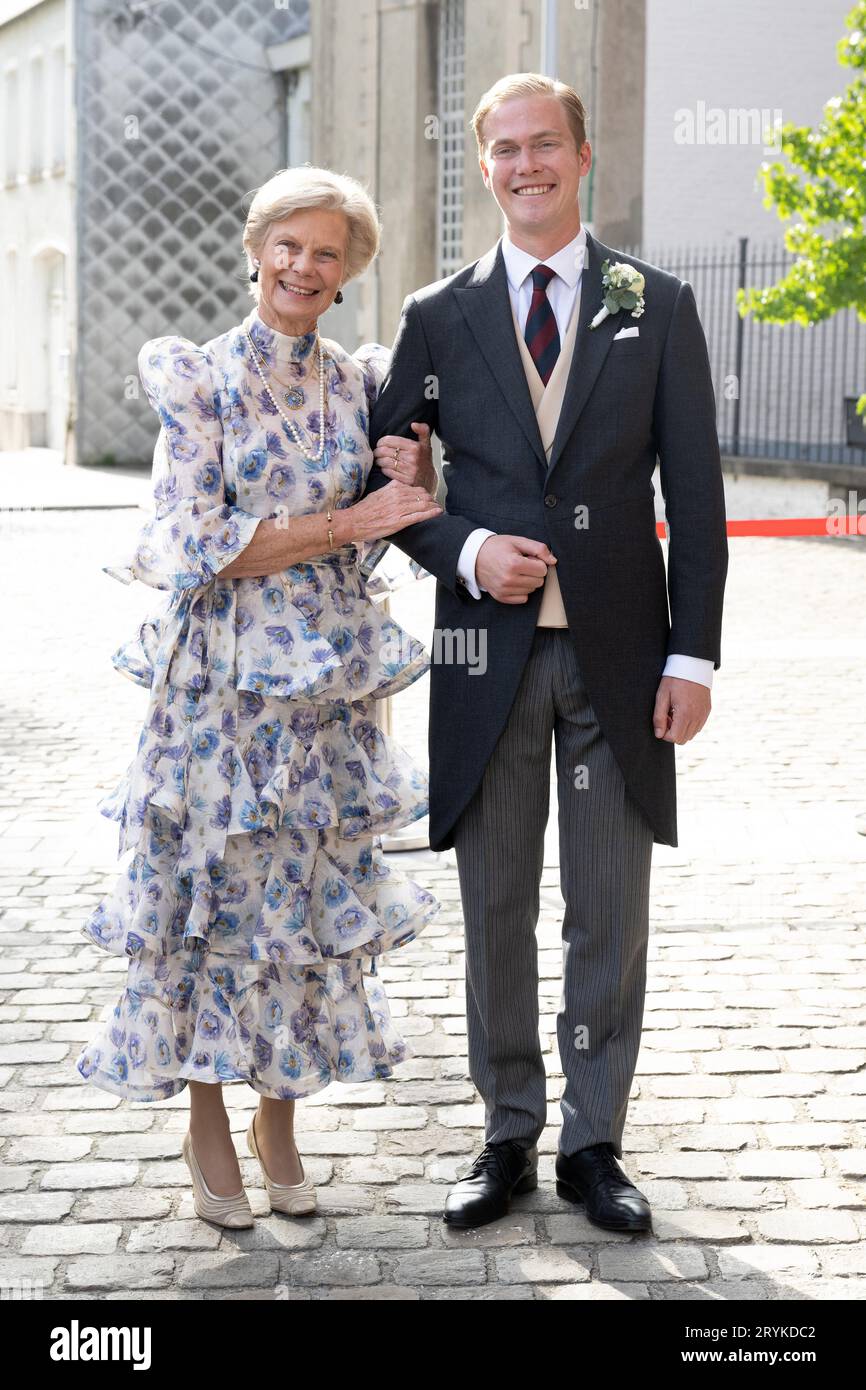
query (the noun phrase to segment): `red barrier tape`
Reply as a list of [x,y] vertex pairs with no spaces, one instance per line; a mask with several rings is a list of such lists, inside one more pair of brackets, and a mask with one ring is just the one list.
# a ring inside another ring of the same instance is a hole
[[[841,517],[830,516],[803,518],[778,518],[737,520],[727,521],[727,534],[732,537],[747,536],[802,536],[817,535],[824,536],[857,535],[866,536],[866,514],[849,514]],[[661,539],[667,539],[666,522],[657,522],[657,532]]]

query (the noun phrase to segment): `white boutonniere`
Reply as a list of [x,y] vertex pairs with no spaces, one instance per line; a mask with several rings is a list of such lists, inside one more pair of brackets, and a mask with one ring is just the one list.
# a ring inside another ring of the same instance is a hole
[[633,318],[638,318],[644,313],[645,303],[642,291],[645,286],[645,277],[629,264],[617,262],[612,265],[606,259],[602,265],[602,284],[605,292],[603,306],[596,314],[589,325],[593,330],[607,317],[622,310],[628,310]]

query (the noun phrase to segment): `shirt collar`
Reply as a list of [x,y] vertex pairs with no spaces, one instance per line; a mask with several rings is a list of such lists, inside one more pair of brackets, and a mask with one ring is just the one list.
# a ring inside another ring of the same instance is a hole
[[582,272],[586,250],[586,229],[582,225],[576,236],[564,246],[541,262],[535,257],[513,243],[506,232],[502,238],[502,248],[508,280],[512,290],[517,291],[537,264],[546,264],[571,288],[575,287]]

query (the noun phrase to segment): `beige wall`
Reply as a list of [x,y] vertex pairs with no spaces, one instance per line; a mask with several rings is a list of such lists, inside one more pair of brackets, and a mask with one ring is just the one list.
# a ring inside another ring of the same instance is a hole
[[435,278],[435,221],[437,174],[436,141],[425,138],[425,118],[436,110],[436,55],[438,32],[438,6],[415,0],[321,0],[312,7],[313,161],[354,175],[367,185],[379,208],[383,229],[383,251],[373,267],[347,290],[342,324],[344,342],[350,347],[353,322],[357,341],[392,341],[403,299],[410,290]]
[[593,227],[600,240],[617,248],[640,242],[642,236],[645,82],[646,0],[605,0],[601,7],[597,55],[596,100],[591,122],[593,150],[596,164],[593,189]]
[[[405,293],[436,278],[438,152],[436,140],[427,138],[426,120],[437,113],[439,6],[436,0],[320,0],[312,7],[313,99],[313,159],[364,179],[381,210],[384,247],[375,267],[348,294],[340,327],[348,347],[351,338],[391,342]],[[571,0],[559,0],[557,75],[577,88],[590,111],[589,134],[598,163],[593,180],[591,225],[601,238],[620,245],[640,237],[644,91],[643,72],[644,0],[606,0],[598,7],[595,88],[592,69],[593,3],[582,9]],[[482,92],[506,72],[540,69],[540,0],[465,0],[465,144],[463,206],[463,260],[470,263],[491,246],[502,232],[502,216],[481,180],[470,116]],[[588,188],[583,186],[581,201],[584,220],[589,221]]]

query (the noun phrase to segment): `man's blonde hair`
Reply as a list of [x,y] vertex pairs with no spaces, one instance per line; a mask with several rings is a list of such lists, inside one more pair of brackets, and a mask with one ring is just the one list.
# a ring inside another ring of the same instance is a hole
[[491,110],[502,102],[516,97],[555,96],[565,108],[566,117],[578,151],[586,139],[587,112],[577,92],[564,82],[538,73],[529,72],[508,75],[500,79],[483,94],[473,114],[471,123],[476,139],[479,155],[484,154],[484,123]]

